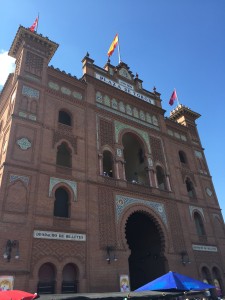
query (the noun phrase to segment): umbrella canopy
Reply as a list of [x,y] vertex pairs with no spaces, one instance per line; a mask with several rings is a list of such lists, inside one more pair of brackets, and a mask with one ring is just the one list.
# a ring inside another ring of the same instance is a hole
[[193,290],[195,291],[199,291],[207,289],[215,288],[216,287],[205,283],[186,276],[175,272],[170,271],[166,274],[152,281],[137,289],[136,291],[176,291],[189,291]]
[[39,298],[39,297],[36,293],[34,294],[29,293],[24,291],[18,290],[9,290],[5,291],[0,291],[0,299],[3,300],[31,300]]

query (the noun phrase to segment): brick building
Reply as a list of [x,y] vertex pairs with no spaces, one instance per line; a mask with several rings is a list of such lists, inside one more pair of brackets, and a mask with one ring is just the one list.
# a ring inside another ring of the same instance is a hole
[[120,291],[121,275],[128,276],[132,290],[171,270],[217,285],[225,292],[224,276],[225,268],[225,236],[223,219],[195,122],[201,115],[182,105],[177,106],[166,119],[159,92],[155,89],[151,92],[143,88],[141,79],[133,75],[127,64],[122,62],[117,66],[110,65],[110,61],[102,68],[94,64],[88,53],[82,60],[83,76],[79,79],[47,65],[59,46],[49,39],[20,26],[8,54],[16,59],[15,74],[10,74],[0,96],[0,158],[1,162],[0,179],[0,245],[2,252],[0,276],[14,276],[14,288],[43,293],[92,292]]

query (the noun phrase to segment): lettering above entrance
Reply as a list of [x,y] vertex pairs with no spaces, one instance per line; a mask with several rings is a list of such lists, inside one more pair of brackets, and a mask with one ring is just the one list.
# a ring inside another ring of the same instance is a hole
[[155,105],[155,100],[148,97],[142,94],[135,91],[133,85],[132,88],[130,88],[125,85],[121,84],[121,82],[119,83],[109,79],[97,73],[95,74],[95,78],[111,86],[116,88],[133,96],[140,99],[141,100],[149,103],[153,105]]
[[140,204],[150,208],[160,217],[163,223],[167,226],[168,226],[167,216],[166,213],[165,209],[164,204],[159,203],[150,201],[143,200],[141,199],[128,197],[120,195],[116,195],[115,199],[116,211],[116,219],[118,224],[120,218],[122,215],[124,210],[129,206],[135,204]]

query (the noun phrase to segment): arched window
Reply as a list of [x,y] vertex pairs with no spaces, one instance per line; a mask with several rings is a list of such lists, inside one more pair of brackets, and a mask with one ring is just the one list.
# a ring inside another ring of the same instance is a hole
[[54,216],[58,217],[62,217],[67,218],[69,217],[69,196],[67,192],[64,188],[58,188],[55,193],[54,211]]
[[189,197],[191,198],[195,198],[196,196],[195,190],[193,184],[190,179],[191,178],[187,178],[186,181],[185,181],[188,194]]
[[113,177],[113,159],[112,154],[111,152],[106,150],[106,151],[103,152],[103,175],[110,177]]
[[148,168],[148,164],[145,153],[145,148],[143,143],[140,138],[136,135],[132,133],[125,133],[123,136],[122,140],[123,146],[124,147],[123,152],[125,162],[124,169],[125,167],[125,172],[126,180],[129,182],[141,184],[145,185],[149,185]]
[[62,166],[71,168],[72,166],[71,151],[67,145],[66,143],[62,143],[57,149],[57,155],[56,164]]
[[187,164],[187,159],[186,155],[183,151],[179,151],[179,158],[181,163],[186,164]]
[[158,166],[156,168],[156,176],[159,189],[166,190],[166,180],[164,171],[162,167]]
[[64,124],[70,126],[72,125],[71,116],[66,112],[62,110],[60,110],[59,113],[58,118],[58,122],[62,124]]
[[198,236],[205,236],[205,231],[203,223],[202,218],[198,212],[195,212],[194,214],[194,218],[196,229]]

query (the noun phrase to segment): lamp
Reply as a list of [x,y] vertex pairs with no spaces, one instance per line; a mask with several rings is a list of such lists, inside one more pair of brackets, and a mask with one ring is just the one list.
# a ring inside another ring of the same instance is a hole
[[189,258],[188,253],[185,251],[183,251],[180,253],[181,257],[181,261],[183,265],[190,264],[191,262]]
[[117,261],[118,259],[117,257],[113,246],[107,246],[106,249],[106,260],[108,263],[109,265],[111,262],[112,261]]
[[9,263],[11,259],[11,256],[13,248],[17,249],[16,250],[15,257],[15,259],[18,259],[19,257],[19,241],[17,240],[7,240],[6,245],[5,251],[3,255],[4,259],[8,259],[7,260]]

